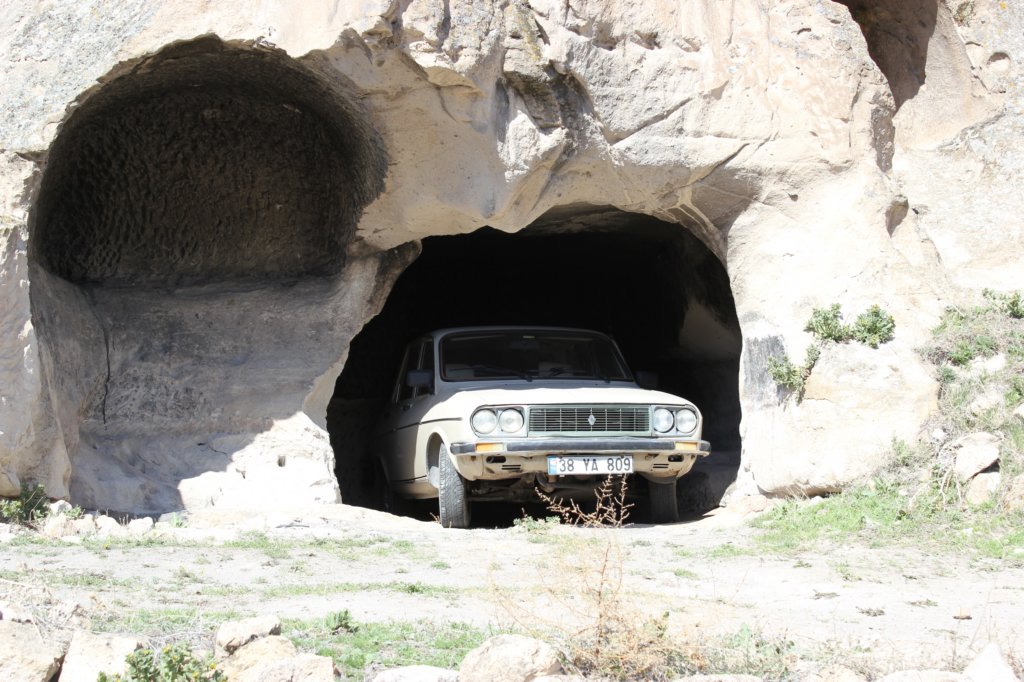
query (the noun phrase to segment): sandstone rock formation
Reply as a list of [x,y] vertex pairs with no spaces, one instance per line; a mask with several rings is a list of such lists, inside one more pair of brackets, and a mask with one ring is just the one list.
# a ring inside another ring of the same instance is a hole
[[[30,481],[86,507],[146,513],[182,508],[357,499],[369,484],[363,445],[375,403],[395,374],[389,345],[444,317],[437,302],[415,298],[451,280],[455,291],[520,292],[507,317],[523,318],[549,307],[551,281],[581,303],[563,316],[618,331],[633,362],[657,365],[671,386],[695,395],[715,429],[719,450],[742,450],[734,488],[741,493],[812,493],[837,489],[882,461],[892,436],[912,434],[930,410],[936,386],[915,352],[945,304],[983,288],[1024,288],[1021,178],[1023,11],[1018,3],[976,0],[734,2],[583,0],[431,0],[271,3],[244,12],[228,1],[5,2],[0,57],[6,96],[0,108],[0,496]],[[837,302],[856,310],[880,302],[896,319],[897,338],[880,350],[826,358],[801,405],[786,400],[766,373],[769,356],[800,356],[811,338],[802,328],[811,310]],[[420,271],[400,303],[389,293],[423,248]],[[428,236],[468,234],[487,225],[498,232],[484,240],[444,243],[445,252]],[[617,291],[630,303],[599,308],[590,300]],[[522,253],[557,254],[531,274]],[[468,303],[447,312],[468,324],[475,312]],[[373,336],[356,337],[389,304]],[[501,263],[504,250],[518,249],[515,263]]]
[[543,641],[520,635],[498,635],[487,640],[478,647],[467,653],[460,666],[458,678],[465,682],[483,682],[487,680],[502,679],[518,682],[530,682],[540,677],[561,674],[563,671],[558,652],[550,645]]

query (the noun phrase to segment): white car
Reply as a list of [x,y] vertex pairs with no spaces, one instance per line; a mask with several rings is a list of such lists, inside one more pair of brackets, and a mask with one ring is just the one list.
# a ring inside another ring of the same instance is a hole
[[637,474],[647,480],[653,522],[677,521],[676,480],[691,470],[696,459],[710,454],[710,443],[701,439],[702,415],[691,402],[670,394],[639,387],[611,338],[597,332],[579,329],[543,327],[466,327],[438,330],[414,341],[406,350],[394,391],[376,430],[374,449],[393,493],[413,499],[438,498],[440,522],[447,527],[468,527],[472,502],[536,499],[536,489],[558,496],[591,496],[601,476]]

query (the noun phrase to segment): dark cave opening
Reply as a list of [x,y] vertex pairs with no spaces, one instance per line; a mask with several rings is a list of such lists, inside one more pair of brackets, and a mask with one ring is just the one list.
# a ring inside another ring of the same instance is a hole
[[[547,325],[592,328],[612,335],[632,369],[658,372],[660,389],[692,400],[705,414],[704,436],[735,470],[740,445],[738,375],[741,336],[727,273],[718,258],[685,228],[641,215],[603,209],[582,210],[552,214],[518,233],[509,234],[486,228],[467,235],[430,237],[423,241],[421,254],[398,279],[381,312],[354,338],[328,410],[327,423],[335,453],[338,480],[345,503],[382,509],[382,494],[369,445],[376,416],[390,395],[404,345],[421,333],[452,326],[491,324]],[[682,508],[700,512],[718,504],[701,488],[702,474],[696,470],[679,481]]]
[[225,42],[207,37],[168,47],[106,81],[85,99],[65,122],[50,152],[34,218],[32,257],[47,270],[70,282],[116,286],[184,286],[220,281],[277,280],[336,274],[363,207],[381,191],[386,161],[382,144],[355,105],[344,83],[332,82],[278,51]]

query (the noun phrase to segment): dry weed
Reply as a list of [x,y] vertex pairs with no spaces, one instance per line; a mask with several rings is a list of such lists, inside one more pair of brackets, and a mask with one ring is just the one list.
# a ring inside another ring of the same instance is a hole
[[632,505],[627,502],[627,483],[623,478],[606,477],[597,488],[592,506],[550,497],[538,491],[550,511],[559,515],[565,524],[580,527],[589,531],[568,536],[558,545],[547,571],[541,603],[548,616],[509,593],[499,594],[499,601],[518,628],[545,639],[553,639],[563,652],[570,667],[589,678],[667,680],[679,666],[673,664],[685,654],[671,643],[667,634],[667,613],[654,618],[635,607],[623,589],[624,557],[618,529],[626,525]]

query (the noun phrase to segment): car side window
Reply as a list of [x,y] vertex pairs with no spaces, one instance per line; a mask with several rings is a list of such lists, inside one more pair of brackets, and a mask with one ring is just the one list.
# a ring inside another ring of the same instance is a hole
[[414,389],[407,385],[406,378],[408,371],[415,368],[418,361],[419,344],[410,344],[406,350],[401,365],[394,397],[395,402],[402,402],[411,399],[414,394]]
[[[428,370],[433,374],[434,367],[433,344],[431,339],[425,339],[420,344],[418,369],[424,370]],[[419,387],[415,389],[414,397],[425,395],[430,393],[430,388],[426,387]]]
[[411,344],[408,348],[403,362],[396,394],[396,402],[404,402],[428,394],[431,389],[424,387],[410,387],[406,380],[409,371],[416,369],[433,371],[434,366],[433,353],[433,345],[431,339],[427,339]]

